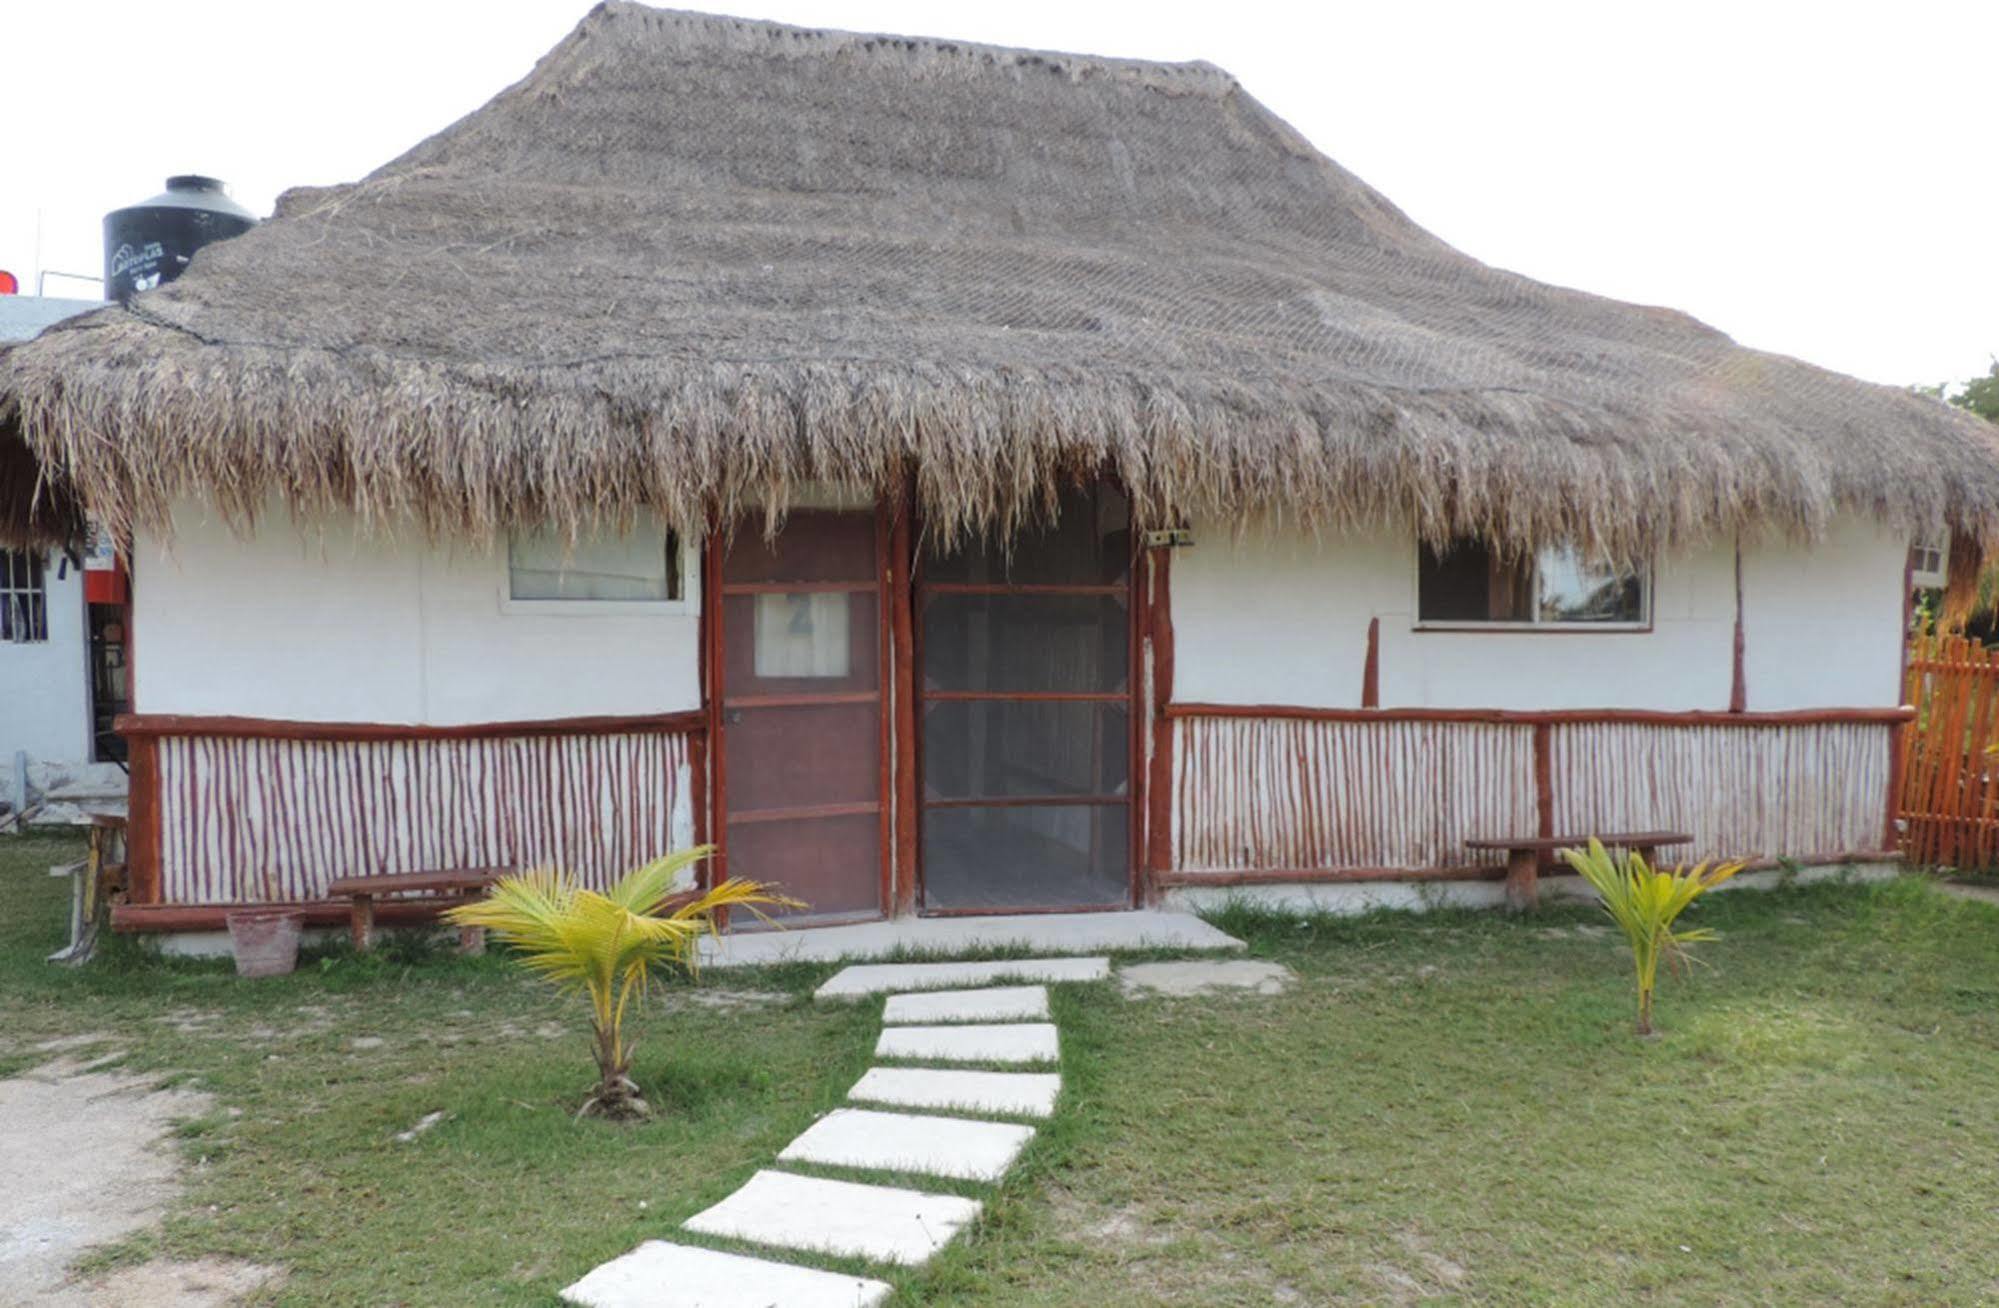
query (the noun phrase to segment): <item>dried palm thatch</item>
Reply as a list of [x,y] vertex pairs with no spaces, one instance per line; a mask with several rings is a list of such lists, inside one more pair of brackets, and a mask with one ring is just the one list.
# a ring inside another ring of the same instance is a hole
[[241,524],[276,499],[305,519],[335,507],[445,535],[659,513],[683,528],[757,505],[775,511],[808,478],[860,482],[894,494],[910,473],[933,528],[1005,527],[1043,508],[1062,479],[1107,467],[1124,480],[1144,520],[1268,510],[1333,527],[1411,519],[1429,539],[1470,532],[1513,547],[1565,536],[1622,555],[1757,522],[1809,536],[1840,510],[1982,535],[1999,517],[1999,439],[1943,404],[1743,348],[1686,316],[1551,287],[1477,263],[1430,236],[1207,64],[1164,65],[815,30],[602,4],[520,84],[356,184],[289,193],[264,227],[206,250],[177,283],[60,327],[0,358],[0,442],[26,443],[58,504],[83,501],[115,530],[164,529],[177,497],[203,498]]

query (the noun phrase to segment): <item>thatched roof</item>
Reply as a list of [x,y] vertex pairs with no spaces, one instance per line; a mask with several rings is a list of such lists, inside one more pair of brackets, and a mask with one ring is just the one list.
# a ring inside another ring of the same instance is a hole
[[611,4],[596,8],[522,83],[356,184],[287,194],[272,222],[203,252],[178,282],[57,328],[0,358],[1,440],[25,440],[58,491],[80,496],[115,528],[161,523],[175,496],[202,496],[239,521],[280,499],[304,517],[336,505],[454,535],[510,524],[660,512],[684,525],[749,504],[776,504],[811,477],[900,487],[911,469],[932,524],[1003,523],[1033,509],[1062,476],[1107,465],[1127,482],[1145,519],[1270,509],[1334,526],[1412,516],[1431,537],[1462,530],[1517,544],[1571,535],[1623,553],[1756,523],[1809,535],[1842,509],[1922,530],[1945,521],[1982,533],[1999,519],[1999,444],[1989,429],[1939,403],[1742,347],[1681,313],[1614,302],[1492,269],[1446,246],[1301,138],[1220,70],[827,32]]

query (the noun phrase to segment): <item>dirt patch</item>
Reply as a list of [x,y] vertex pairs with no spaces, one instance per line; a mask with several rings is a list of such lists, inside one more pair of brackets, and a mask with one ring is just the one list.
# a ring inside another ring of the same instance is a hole
[[692,989],[684,992],[685,1001],[695,1006],[708,1008],[729,1009],[776,1005],[788,1002],[790,996],[780,991],[709,989]]
[[187,1261],[159,1259],[124,1269],[64,1293],[73,1297],[50,1300],[98,1308],[221,1308],[281,1279],[281,1270],[256,1263],[212,1258]]
[[[174,1122],[211,1111],[210,1097],[182,1089],[157,1089],[151,1078],[113,1070],[94,1070],[66,1058],[0,1082],[0,1283],[33,1303],[56,1305],[137,1304],[187,1305],[224,1303],[227,1297],[160,1297],[146,1298],[134,1288],[102,1299],[97,1288],[68,1281],[66,1268],[85,1249],[124,1237],[157,1221],[177,1189],[177,1161],[167,1140]],[[161,1295],[177,1284],[233,1284],[228,1278],[185,1271],[190,1264],[164,1264]],[[133,1267],[118,1274],[122,1278],[145,1270]]]
[[1435,1251],[1420,1232],[1411,1230],[1400,1233],[1399,1240],[1409,1259],[1401,1265],[1382,1263],[1369,1264],[1366,1270],[1383,1286],[1389,1302],[1397,1304],[1413,1304],[1437,1297],[1446,1297],[1462,1290],[1468,1280],[1468,1271],[1463,1265]]
[[65,1053],[110,1042],[113,1037],[102,1033],[81,1033],[73,1035],[53,1038],[41,1041],[31,1046],[35,1051],[45,1053]]

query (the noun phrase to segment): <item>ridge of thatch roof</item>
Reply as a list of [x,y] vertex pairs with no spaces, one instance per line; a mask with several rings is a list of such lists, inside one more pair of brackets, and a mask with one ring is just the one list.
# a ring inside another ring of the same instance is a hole
[[820,31],[611,3],[598,6],[521,83],[355,184],[288,193],[266,225],[203,251],[179,281],[58,327],[0,357],[0,477],[26,443],[56,500],[81,500],[113,529],[165,528],[173,500],[192,495],[242,523],[278,499],[303,518],[338,508],[451,534],[657,512],[685,527],[750,506],[777,508],[806,480],[860,482],[897,494],[911,472],[928,521],[945,529],[1008,524],[1036,511],[1060,478],[1107,466],[1125,482],[1144,521],[1268,510],[1332,526],[1410,519],[1431,539],[1467,532],[1516,546],[1565,536],[1623,554],[1762,523],[1807,537],[1844,510],[1920,531],[1946,524],[1981,535],[1999,521],[1999,439],[1938,402],[1742,347],[1689,317],[1546,285],[1480,264],[1436,239],[1270,114],[1221,70]]

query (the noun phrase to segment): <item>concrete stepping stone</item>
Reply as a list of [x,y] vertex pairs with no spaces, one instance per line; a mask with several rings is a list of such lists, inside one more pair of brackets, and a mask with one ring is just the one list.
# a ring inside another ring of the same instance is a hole
[[1247,991],[1262,995],[1277,995],[1290,987],[1296,976],[1283,964],[1259,960],[1233,959],[1229,960],[1190,960],[1128,965],[1118,970],[1118,978],[1127,997],[1151,994],[1175,997],[1198,996],[1217,991]]
[[1046,1023],[887,1027],[880,1035],[875,1053],[878,1058],[956,1062],[989,1062],[1019,1064],[1053,1062],[1059,1059],[1059,1041],[1056,1026]]
[[884,1022],[889,1025],[976,1022],[1047,1021],[1050,1016],[1048,991],[1044,985],[893,994],[885,1004]]
[[978,1216],[982,1203],[955,1195],[933,1195],[912,1190],[832,1180],[773,1171],[759,1171],[739,1191],[684,1223],[687,1230],[802,1251],[861,1257],[874,1261],[912,1266],[924,1263]]
[[564,1301],[585,1308],[796,1308],[873,1308],[888,1298],[892,1287],[880,1281],[655,1240],[601,1265],[561,1292]]
[[925,1108],[1041,1118],[1052,1116],[1062,1083],[1058,1074],[975,1071],[970,1069],[872,1068],[851,1089],[848,1099],[911,1108]]
[[1032,1126],[845,1108],[832,1111],[791,1143],[778,1155],[781,1161],[906,1172],[978,1181],[998,1182],[1035,1132]]
[[1108,957],[1066,957],[973,962],[866,964],[847,966],[815,990],[815,999],[826,1000],[859,998],[882,993],[984,986],[1000,982],[1085,982],[1106,979],[1111,971]]

